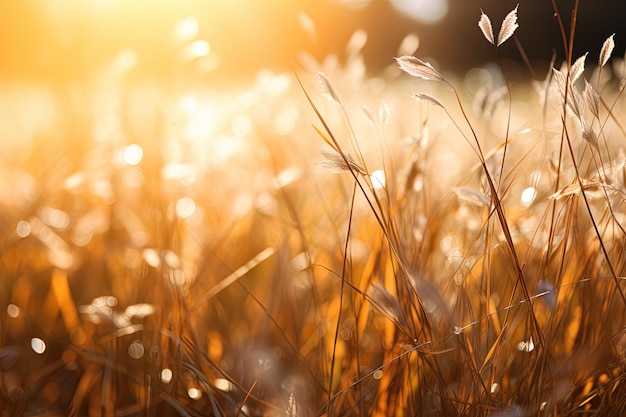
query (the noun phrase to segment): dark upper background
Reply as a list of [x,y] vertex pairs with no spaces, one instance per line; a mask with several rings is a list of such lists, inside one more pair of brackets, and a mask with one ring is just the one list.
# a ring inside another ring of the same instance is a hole
[[[181,46],[172,41],[172,31],[176,20],[193,15],[199,22],[198,38],[207,40],[211,46],[211,53],[219,57],[220,65],[205,75],[207,80],[216,82],[250,76],[260,68],[287,69],[289,60],[300,50],[311,52],[319,58],[330,52],[341,53],[351,34],[357,29],[364,28],[369,36],[364,52],[369,69],[375,72],[392,62],[400,42],[407,33],[414,32],[421,38],[417,56],[434,58],[445,69],[462,71],[494,58],[494,52],[477,27],[481,8],[491,17],[496,34],[504,16],[515,7],[519,0],[448,0],[449,9],[445,18],[435,25],[419,23],[396,11],[388,0],[371,0],[362,8],[351,8],[337,0],[59,0],[48,2],[37,0],[2,1],[0,8],[0,78],[5,79],[33,79],[51,82],[65,82],[86,77],[107,64],[118,51],[128,48],[136,52],[139,64],[134,72],[143,77],[167,78],[184,66],[178,58]],[[576,57],[589,50],[591,60],[595,62],[604,39],[616,31],[614,55],[623,55],[626,44],[626,0],[581,0],[576,35]],[[551,0],[527,0],[520,3],[517,36],[533,62],[547,62],[555,51],[562,58],[563,48]],[[298,12],[306,12],[316,24],[317,41],[313,42],[298,23]],[[555,0],[568,26],[574,0]],[[500,48],[503,56],[519,61],[519,53],[510,40]]]

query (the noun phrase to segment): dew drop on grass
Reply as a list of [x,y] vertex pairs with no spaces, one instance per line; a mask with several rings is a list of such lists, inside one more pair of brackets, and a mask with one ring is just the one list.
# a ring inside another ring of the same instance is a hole
[[373,377],[374,379],[378,380],[382,378],[382,371],[379,369],[374,372]]
[[38,338],[32,338],[31,341],[31,347],[35,353],[39,354],[43,354],[44,353],[46,349],[46,345],[44,341],[42,339]]

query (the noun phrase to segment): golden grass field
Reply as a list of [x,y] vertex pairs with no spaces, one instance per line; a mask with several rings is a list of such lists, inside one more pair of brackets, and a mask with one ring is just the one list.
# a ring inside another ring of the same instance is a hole
[[419,56],[417,37],[410,36],[389,57],[388,69],[377,75],[368,73],[360,53],[367,35],[359,31],[349,40],[344,61],[330,55],[320,63],[306,53],[294,60],[294,71],[260,71],[254,80],[238,87],[164,88],[154,81],[126,78],[136,57],[123,51],[88,83],[61,90],[39,83],[11,83],[0,93],[0,308],[0,416],[39,416],[617,416],[626,413],[626,319],[625,142],[624,59],[611,56],[611,37],[584,61],[571,56],[532,81],[504,65],[493,64],[459,75],[407,56]]

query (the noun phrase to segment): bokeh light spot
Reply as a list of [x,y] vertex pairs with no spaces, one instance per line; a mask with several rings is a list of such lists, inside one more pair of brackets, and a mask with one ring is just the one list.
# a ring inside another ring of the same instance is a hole
[[16,232],[19,237],[24,238],[28,236],[31,232],[31,224],[26,221],[23,220],[19,221],[16,227]]
[[223,378],[217,378],[214,383],[215,387],[219,390],[223,391],[224,392],[228,392],[234,389],[234,387],[232,383],[228,380]]
[[190,399],[196,400],[200,399],[202,395],[200,390],[199,390],[196,388],[190,388],[188,391],[188,395]]
[[382,170],[376,170],[371,174],[371,178],[372,184],[375,189],[381,189],[385,187],[386,183],[385,172]]
[[392,5],[400,12],[417,21],[423,23],[432,24],[437,23],[444,18],[448,11],[448,0],[391,0]]
[[39,354],[43,354],[44,353],[46,349],[46,345],[44,341],[41,339],[36,337],[31,339],[31,347],[35,353]]
[[168,368],[163,368],[165,369],[162,369],[160,374],[161,382],[168,384],[172,381],[173,375],[173,374],[172,370]]
[[70,224],[70,217],[68,213],[62,210],[56,209],[49,207],[43,207],[41,210],[40,216],[46,225],[59,229],[66,229]]
[[127,146],[124,150],[124,161],[129,165],[138,165],[143,158],[143,149],[138,144],[132,144]]
[[20,313],[20,309],[14,304],[9,304],[7,307],[7,312],[8,316],[12,318],[16,318],[18,317]]
[[524,189],[521,194],[521,202],[523,206],[527,207],[531,205],[535,199],[537,195],[537,190],[533,187],[529,187],[525,189]]
[[195,17],[191,16],[182,19],[177,22],[174,27],[174,37],[177,42],[182,43],[188,42],[196,36],[198,32],[199,26],[198,21]]
[[131,343],[128,348],[128,353],[131,358],[135,359],[139,359],[144,356],[145,350],[145,349],[141,341],[138,341],[138,340]]
[[207,41],[203,40],[198,40],[191,43],[190,47],[193,52],[195,56],[200,57],[207,55],[210,51],[211,48],[209,43]]
[[196,40],[184,48],[181,52],[183,60],[189,61],[207,56],[210,52],[211,48],[209,43],[204,40]]
[[196,210],[196,206],[195,201],[191,198],[187,197],[183,197],[177,201],[176,206],[176,213],[179,217],[184,218],[189,218],[194,214]]

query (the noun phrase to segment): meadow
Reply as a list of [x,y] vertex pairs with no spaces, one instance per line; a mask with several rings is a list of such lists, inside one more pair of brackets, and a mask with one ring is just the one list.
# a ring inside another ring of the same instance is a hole
[[586,56],[573,56],[573,35],[562,25],[564,61],[525,67],[499,59],[498,48],[514,41],[518,27],[516,8],[500,24],[477,12],[477,26],[494,52],[493,63],[460,75],[419,58],[419,37],[411,34],[390,54],[388,67],[379,74],[368,73],[361,52],[368,41],[365,31],[354,32],[341,59],[332,55],[320,61],[305,53],[294,58],[292,71],[262,70],[250,84],[217,88],[185,82],[188,72],[166,88],[152,81],[129,77],[136,58],[130,51],[123,51],[86,84],[60,90],[41,84],[8,84],[0,96],[0,416],[459,416],[614,416],[626,413],[626,295],[625,220],[626,166],[623,93],[626,68],[624,59],[613,56],[613,35]]

